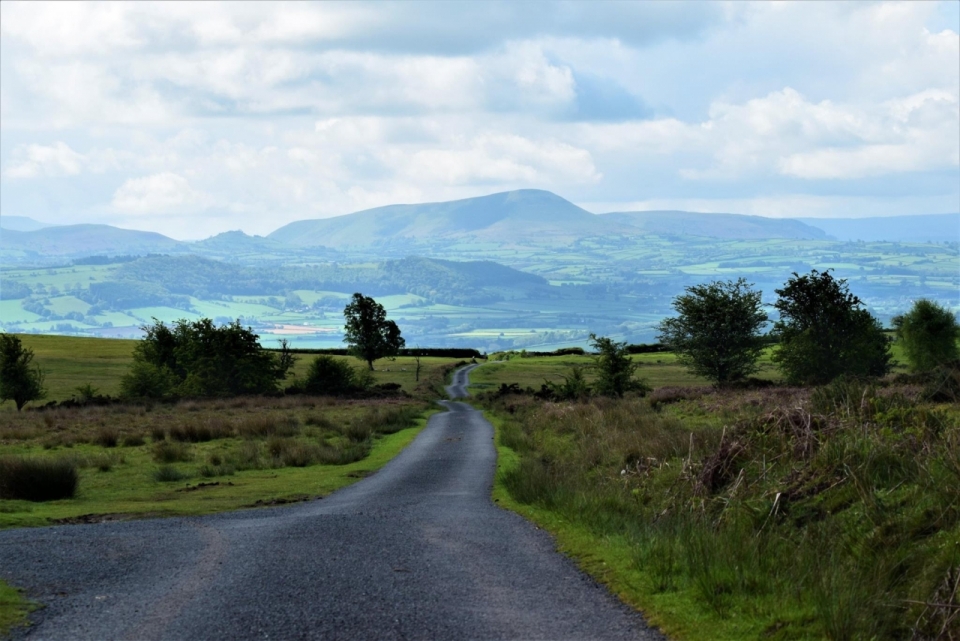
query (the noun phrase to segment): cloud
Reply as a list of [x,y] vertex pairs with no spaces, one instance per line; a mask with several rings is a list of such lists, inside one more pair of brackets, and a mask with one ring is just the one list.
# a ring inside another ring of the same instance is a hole
[[115,192],[112,201],[113,207],[119,212],[131,214],[188,213],[204,209],[212,205],[212,199],[204,193],[194,190],[185,178],[172,172],[164,172],[144,177],[126,180]]
[[13,165],[5,171],[4,175],[10,178],[34,178],[40,176],[66,176],[79,174],[86,162],[85,157],[73,150],[65,143],[61,141],[49,146],[35,144],[20,146],[13,153]]
[[960,155],[960,39],[952,6],[923,3],[578,3],[574,2],[236,3],[76,3],[65,5],[0,2],[0,209],[39,218],[84,221],[109,211],[116,222],[155,228],[180,237],[222,224],[260,234],[297,218],[327,216],[394,202],[437,201],[523,187],[552,189],[576,202],[723,202],[754,212],[774,202],[841,212],[850,203],[910,211],[960,209],[957,169]]

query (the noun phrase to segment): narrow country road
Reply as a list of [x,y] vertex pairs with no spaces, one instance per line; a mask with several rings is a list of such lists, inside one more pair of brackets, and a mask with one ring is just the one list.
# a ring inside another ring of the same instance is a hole
[[[31,639],[192,639],[663,639],[636,615],[554,550],[553,539],[518,516],[497,507],[489,500],[496,459],[492,428],[480,413],[464,403],[447,401],[447,411],[433,416],[422,434],[380,472],[322,500],[296,505],[207,516],[0,531],[0,576],[46,606],[33,616],[35,625],[14,635]],[[463,368],[448,389],[453,398],[466,395],[467,368]]]

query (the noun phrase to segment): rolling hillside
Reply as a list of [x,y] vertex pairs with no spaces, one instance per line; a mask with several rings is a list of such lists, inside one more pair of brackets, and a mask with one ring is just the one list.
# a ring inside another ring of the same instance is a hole
[[700,213],[681,211],[635,211],[633,212],[614,212],[603,214],[602,218],[611,220],[622,225],[631,225],[646,234],[677,236],[692,236],[747,240],[780,238],[812,240],[826,237],[826,231],[793,219],[782,219],[723,213]]
[[326,219],[297,221],[274,231],[268,238],[299,246],[358,247],[400,242],[464,239],[503,243],[524,242],[540,244],[546,242],[566,243],[584,237],[628,233],[630,229],[614,221],[601,218],[548,191],[534,190],[520,190],[449,202],[387,206]]
[[82,224],[80,225],[54,226],[32,231],[17,231],[4,229],[2,237],[2,249],[6,252],[22,252],[27,255],[34,254],[41,256],[61,256],[65,257],[100,254],[140,254],[179,251],[184,251],[184,244],[158,233],[123,229],[107,225],[95,224]]

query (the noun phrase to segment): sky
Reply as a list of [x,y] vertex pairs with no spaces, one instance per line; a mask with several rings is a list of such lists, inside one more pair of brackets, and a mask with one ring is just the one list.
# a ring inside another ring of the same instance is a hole
[[381,205],[451,200],[522,188],[550,190],[593,212],[668,209],[791,217],[855,217],[960,212],[960,2],[460,2],[334,3],[22,3],[0,2],[0,215],[23,215],[54,224],[104,223],[192,240],[235,229],[262,236],[293,220],[334,216]]

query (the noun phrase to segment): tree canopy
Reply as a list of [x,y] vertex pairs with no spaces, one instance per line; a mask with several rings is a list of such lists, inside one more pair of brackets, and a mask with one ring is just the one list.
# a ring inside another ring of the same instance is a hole
[[780,341],[772,359],[779,364],[788,382],[796,384],[825,384],[842,375],[861,376],[882,376],[890,370],[889,341],[883,332],[881,325],[862,305],[862,301],[848,290],[845,280],[833,278],[829,271],[821,272],[814,270],[801,276],[795,272],[782,289],[775,290],[779,297],[775,306],[781,316],[773,328]]
[[718,281],[686,288],[686,293],[675,298],[672,305],[678,316],[663,320],[659,326],[659,339],[678,355],[678,360],[696,374],[705,377],[720,386],[739,380],[757,371],[757,363],[763,348],[763,340],[759,332],[767,320],[767,315],[762,309],[761,292],[752,290],[746,280],[742,278],[736,281]]
[[372,298],[355,292],[351,301],[344,309],[344,316],[346,321],[344,342],[348,343],[351,353],[367,362],[369,370],[373,370],[373,362],[378,359],[397,355],[398,351],[406,345],[400,330],[394,321],[386,319],[386,310]]
[[649,387],[642,381],[633,377],[639,365],[630,358],[627,342],[614,342],[610,337],[600,337],[590,334],[591,344],[598,354],[595,358],[594,365],[597,376],[593,386],[594,391],[602,396],[622,397],[627,391],[636,391],[642,393],[649,391]]
[[32,350],[23,346],[20,338],[12,334],[0,333],[0,401],[13,400],[19,412],[27,402],[44,398],[46,394],[44,386],[44,373],[37,365],[31,365],[34,355]]
[[121,389],[124,396],[161,398],[166,397],[217,397],[250,394],[267,394],[277,392],[279,384],[293,365],[293,357],[285,348],[278,354],[263,350],[258,341],[258,336],[249,328],[242,327],[238,321],[217,327],[209,318],[192,322],[182,319],[169,326],[155,318],[153,326],[144,326],[145,336],[134,349],[134,362],[130,371],[121,381]]
[[960,355],[957,344],[960,333],[960,327],[954,314],[948,309],[928,299],[916,300],[908,313],[894,318],[894,324],[899,339],[912,369],[919,372],[928,371],[946,362],[957,360]]

